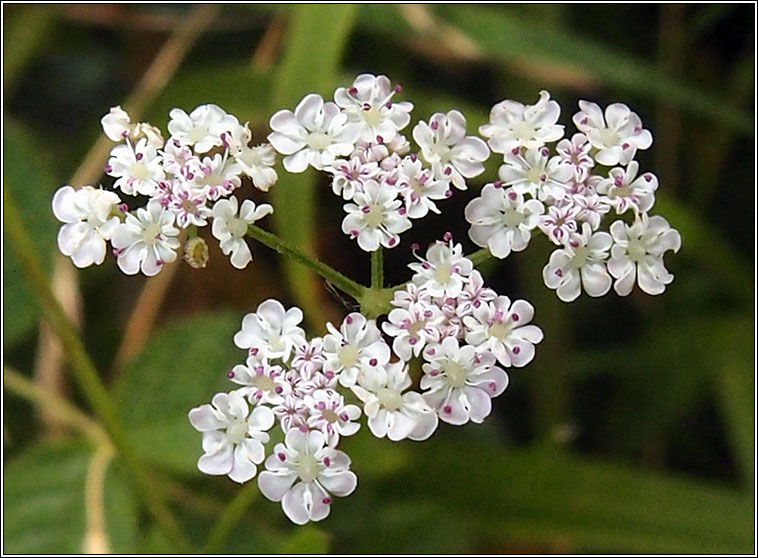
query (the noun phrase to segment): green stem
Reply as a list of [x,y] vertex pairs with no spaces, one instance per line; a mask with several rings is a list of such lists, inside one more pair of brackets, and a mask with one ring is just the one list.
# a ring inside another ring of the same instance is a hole
[[383,256],[383,250],[381,246],[375,251],[371,253],[371,289],[376,290],[381,290],[383,287],[384,279]]
[[475,267],[489,260],[493,257],[491,253],[488,248],[482,248],[465,257],[471,260],[474,266]]
[[95,366],[88,354],[75,328],[56,299],[43,272],[40,258],[33,241],[28,235],[15,203],[12,199],[6,182],[3,192],[5,231],[33,289],[49,323],[60,339],[77,383],[94,411],[99,418],[139,489],[150,512],[169,537],[182,549],[190,548],[171,512],[161,499],[162,488],[154,483],[147,469],[138,459],[118,416],[116,409],[98,374]]
[[274,250],[289,257],[319,274],[330,283],[355,299],[360,300],[367,289],[326,264],[312,257],[300,250],[292,246],[276,235],[254,225],[248,225],[248,235]]
[[216,554],[227,539],[231,531],[241,518],[249,506],[258,498],[259,490],[256,482],[248,482],[248,485],[239,490],[236,495],[224,508],[215,523],[206,542],[202,551],[203,554]]

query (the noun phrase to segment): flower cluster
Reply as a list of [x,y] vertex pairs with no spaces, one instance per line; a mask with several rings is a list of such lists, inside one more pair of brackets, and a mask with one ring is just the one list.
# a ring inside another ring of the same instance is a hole
[[[268,299],[243,319],[241,329],[234,337],[235,346],[248,351],[247,361],[229,370],[226,377],[241,387],[229,393],[218,393],[210,403],[190,410],[190,423],[203,434],[203,451],[197,468],[211,475],[226,475],[240,484],[255,478],[259,464],[264,463],[265,470],[258,475],[258,487],[267,498],[281,503],[284,513],[296,524],[320,520],[328,515],[333,496],[347,496],[358,484],[348,456],[337,448],[341,438],[356,433],[362,413],[373,436],[393,439],[427,440],[437,428],[439,420],[458,426],[469,421],[480,423],[491,413],[491,399],[503,393],[509,382],[504,368],[526,366],[534,357],[534,344],[542,340],[542,330],[530,323],[534,308],[522,299],[513,302],[486,287],[470,261],[462,255],[462,246],[449,240],[431,245],[421,262],[409,265],[415,272],[410,283],[394,294],[393,307],[380,329],[376,321],[356,312],[347,315],[338,328],[328,322],[326,336],[308,339],[299,325],[304,315],[297,307],[286,310],[279,301]],[[420,392],[412,390],[410,364],[415,357],[421,357]],[[268,432],[277,422],[285,440],[266,450],[270,438]],[[381,329],[392,339],[392,349],[381,333]]]
[[[504,155],[497,180],[486,185],[479,196],[466,205],[465,216],[471,225],[469,236],[478,245],[486,248],[498,259],[527,248],[533,230],[540,230],[557,246],[543,270],[544,283],[556,292],[561,301],[574,301],[583,290],[592,297],[605,295],[613,285],[618,295],[629,295],[635,282],[647,294],[660,294],[674,278],[664,267],[663,254],[669,250],[678,251],[681,241],[679,233],[661,216],[647,216],[654,203],[658,180],[651,172],[639,173],[639,164],[634,159],[637,150],[647,149],[652,143],[652,136],[642,125],[641,119],[624,104],[610,104],[604,112],[595,103],[579,101],[580,110],[572,119],[578,131],[570,139],[564,138],[564,126],[557,124],[561,108],[544,90],[535,106],[508,100],[493,106],[489,123],[479,128],[493,152]],[[612,210],[619,218],[609,226],[610,233],[600,230],[601,223]],[[630,213],[632,222],[628,225],[619,217]],[[551,152],[548,145],[556,142],[555,151]]]
[[[251,235],[280,249],[286,242],[251,226],[274,209],[237,196],[244,180],[265,193],[278,178],[273,166],[279,153],[285,172],[300,173],[311,167],[328,175],[333,193],[345,200],[342,228],[367,253],[396,247],[415,220],[440,211],[441,202],[482,173],[492,152],[503,156],[497,179],[486,184],[464,209],[471,241],[483,248],[478,254],[503,258],[526,249],[536,230],[557,246],[543,270],[543,281],[564,301],[574,301],[582,292],[601,297],[613,287],[619,295],[628,295],[636,284],[646,293],[659,295],[674,278],[664,267],[663,254],[680,249],[681,237],[662,216],[650,215],[659,181],[651,172],[640,172],[635,152],[649,148],[653,138],[636,114],[619,102],[604,109],[583,100],[573,118],[577,131],[568,139],[559,123],[560,107],[544,90],[534,106],[508,100],[495,104],[479,136],[467,135],[466,117],[457,110],[434,114],[411,129],[412,142],[401,133],[411,122],[412,103],[394,99],[401,89],[384,76],[362,74],[348,87],[337,88],[332,102],[316,94],[306,95],[293,111],[281,109],[271,117],[268,143],[252,147],[250,128],[215,105],[202,105],[188,114],[179,109],[171,110],[167,141],[150,123],[135,123],[117,106],[101,119],[105,134],[116,143],[104,171],[114,180],[112,189],[63,186],[53,196],[53,212],[63,224],[57,237],[60,250],[80,268],[104,262],[109,241],[120,268],[128,274],[154,275],[175,258],[185,240],[185,260],[194,267],[204,267],[209,249],[195,229],[208,225],[234,267],[243,269],[253,259],[245,237]],[[512,300],[487,287],[464,248],[447,233],[423,253],[414,244],[411,281],[387,290],[381,282],[381,257],[372,257],[372,286],[366,289],[300,252],[299,260],[331,281],[336,279],[368,311],[350,313],[338,326],[328,323],[323,337],[308,337],[301,326],[302,312],[269,298],[244,317],[233,343],[248,352],[245,361],[226,372],[237,388],[189,411],[189,421],[203,435],[199,470],[243,483],[256,478],[263,496],[280,503],[285,515],[298,524],[327,518],[334,497],[348,496],[358,485],[349,457],[338,448],[342,438],[357,433],[363,420],[374,437],[420,441],[429,438],[442,422],[454,425],[483,422],[509,381],[507,369],[529,365],[544,334],[532,321],[535,309],[525,300]],[[361,293],[388,295],[385,306],[365,302]],[[146,203],[132,210],[119,195],[139,196]],[[616,217],[606,229],[603,224],[609,214]]]
[[122,194],[147,197],[146,204],[131,211],[116,192],[93,188],[89,186],[75,190],[70,186],[60,187],[53,199],[54,214],[65,224],[60,230],[58,241],[62,253],[71,257],[77,268],[103,263],[106,252],[106,241],[110,241],[120,269],[127,274],[143,273],[148,276],[156,275],[165,263],[173,262],[181,245],[180,234],[184,229],[191,238],[187,250],[189,263],[203,267],[204,260],[192,257],[192,248],[196,243],[196,229],[213,221],[212,235],[219,240],[223,254],[230,255],[233,267],[244,268],[253,258],[244,239],[248,226],[274,210],[268,203],[257,206],[248,198],[240,205],[233,192],[241,186],[243,177],[248,177],[256,188],[266,192],[277,179],[274,149],[268,144],[250,147],[252,135],[247,124],[243,125],[216,105],[209,104],[198,107],[189,114],[180,109],[172,109],[168,126],[170,137],[164,142],[160,130],[147,123],[131,123],[129,115],[119,107],[114,107],[101,121],[105,134],[118,144],[111,151],[104,173],[114,178],[113,188]]

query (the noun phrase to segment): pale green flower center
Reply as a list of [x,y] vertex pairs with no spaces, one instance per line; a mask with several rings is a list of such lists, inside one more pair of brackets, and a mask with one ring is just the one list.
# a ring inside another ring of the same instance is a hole
[[618,144],[620,139],[617,133],[613,130],[609,128],[605,128],[600,131],[600,138],[605,146],[610,147]]
[[228,441],[234,444],[238,444],[246,437],[248,430],[248,425],[246,419],[243,417],[235,417],[233,421],[227,426],[226,433]]
[[230,233],[234,236],[240,238],[244,236],[247,232],[248,225],[242,220],[235,217],[231,217],[227,222],[227,227]]
[[151,245],[155,244],[158,239],[158,236],[162,233],[161,228],[158,224],[150,223],[146,227],[142,235],[142,239],[146,244]]
[[349,368],[354,366],[358,360],[359,356],[359,353],[357,349],[351,345],[348,344],[338,349],[337,354],[339,360],[344,367]]
[[149,179],[150,175],[148,168],[143,162],[137,162],[131,166],[130,173],[131,177],[139,181],[143,181]]
[[489,335],[498,339],[502,341],[506,338],[511,328],[502,323],[498,322],[488,327],[488,331]]
[[441,284],[446,284],[450,280],[451,276],[451,268],[450,264],[446,263],[441,263],[436,266],[434,276],[436,281]]
[[368,110],[363,111],[363,117],[365,121],[369,126],[373,127],[378,125],[381,121],[381,115],[379,109],[372,107]]
[[396,391],[385,388],[381,388],[377,393],[377,397],[379,404],[389,411],[395,411],[399,409],[403,406],[403,400],[400,394]]
[[522,223],[524,219],[523,215],[517,211],[513,209],[505,209],[502,216],[503,222],[505,226],[511,228],[515,228],[519,227]]
[[380,226],[384,219],[384,214],[381,207],[375,204],[370,204],[368,213],[366,213],[364,218],[368,226],[372,228],[376,228]]
[[630,239],[627,247],[627,251],[631,260],[637,262],[643,259],[647,252],[644,245],[640,240],[634,239]]
[[318,462],[313,455],[301,454],[298,466],[298,474],[304,482],[310,482],[316,479],[319,473]]
[[443,371],[445,374],[449,385],[456,388],[459,388],[464,386],[468,375],[466,369],[460,364],[454,361],[447,361],[443,367]]
[[525,121],[521,121],[513,125],[512,130],[513,135],[520,140],[529,140],[535,137],[536,133],[534,127],[529,123]]
[[252,385],[257,388],[263,391],[273,391],[276,386],[274,381],[270,377],[263,375],[257,375],[252,381]]
[[321,132],[311,132],[308,136],[306,141],[309,148],[313,150],[321,151],[325,149],[332,144],[332,140],[329,135]]

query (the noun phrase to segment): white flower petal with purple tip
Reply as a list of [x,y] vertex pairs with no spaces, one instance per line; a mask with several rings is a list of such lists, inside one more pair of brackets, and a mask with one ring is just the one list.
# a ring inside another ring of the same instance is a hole
[[114,183],[114,188],[120,188],[125,194],[134,195],[140,194],[150,196],[155,193],[159,182],[163,180],[165,175],[162,165],[162,157],[158,153],[154,145],[150,144],[146,138],[141,138],[133,145],[129,142],[115,146],[111,151],[111,156],[105,169],[106,174],[117,179]]
[[207,104],[196,107],[189,115],[184,111],[177,108],[170,111],[169,115],[171,119],[168,124],[168,129],[171,136],[182,144],[192,147],[196,153],[206,153],[214,147],[219,147],[223,145],[222,134],[228,134],[240,125],[238,120],[215,104]]
[[567,196],[568,183],[573,177],[573,168],[558,156],[550,157],[550,151],[545,147],[537,149],[528,149],[523,153],[517,149],[506,153],[504,157],[504,164],[500,166],[498,173],[499,178],[504,186],[511,187],[515,192],[536,197],[543,201],[560,200]]
[[362,369],[385,365],[390,359],[390,348],[383,339],[374,319],[368,321],[362,314],[355,312],[346,316],[338,331],[331,323],[327,323],[328,334],[324,336],[323,341],[324,371],[336,375],[340,384],[347,387],[354,385],[358,379]]
[[303,319],[302,311],[296,307],[285,310],[282,304],[274,299],[268,299],[260,304],[255,313],[250,313],[244,316],[241,330],[234,335],[234,342],[237,347],[253,351],[262,358],[267,358],[271,359],[280,358],[284,361],[288,361],[295,345],[303,342],[305,337],[304,331],[298,325]]
[[172,212],[163,208],[159,202],[153,200],[149,202],[145,208],[138,208],[135,214],[127,212],[125,222],[118,225],[113,234],[111,242],[117,256],[117,262],[122,271],[130,276],[140,272],[148,276],[156,275],[162,268],[165,263],[173,262],[177,256],[176,250],[181,246],[177,236],[180,232],[173,225],[175,217]]
[[652,136],[648,130],[644,129],[640,118],[625,105],[620,103],[615,103],[608,106],[604,113],[598,105],[591,102],[579,100],[580,111],[573,116],[573,120],[578,130],[585,134],[589,141],[598,151],[594,156],[595,160],[603,165],[610,166],[618,164],[628,165],[634,157],[637,149],[643,150],[649,148],[652,143]]
[[245,239],[249,226],[269,214],[273,213],[273,207],[268,204],[261,204],[257,206],[252,200],[247,199],[243,201],[238,213],[238,200],[235,196],[217,201],[212,212],[213,218],[212,235],[219,240],[221,249],[224,255],[231,255],[230,261],[235,268],[243,270],[252,259],[252,255]]
[[598,193],[606,195],[608,203],[615,208],[617,214],[622,214],[630,209],[636,214],[645,213],[651,209],[655,200],[654,193],[658,186],[658,178],[651,173],[644,173],[638,177],[639,164],[635,161],[631,161],[626,169],[618,167],[610,170],[608,179],[599,182],[597,188]]
[[407,216],[400,200],[396,199],[397,192],[394,188],[386,184],[369,179],[364,184],[362,192],[355,192],[352,203],[345,204],[344,209],[347,214],[342,223],[342,230],[352,238],[356,239],[361,249],[370,252],[378,250],[381,245],[387,248],[396,247],[399,243],[399,235],[412,227],[411,223]]
[[457,297],[473,268],[472,262],[463,255],[463,248],[461,244],[453,244],[452,239],[446,242],[437,241],[428,248],[425,258],[419,258],[421,263],[411,263],[408,267],[415,272],[411,282],[426,290],[433,297]]
[[360,408],[355,405],[345,403],[343,396],[335,390],[327,389],[318,389],[304,397],[304,401],[308,409],[308,415],[307,424],[309,428],[320,431],[324,434],[327,445],[335,448],[341,436],[348,436],[357,432],[360,427],[359,423],[355,422],[361,415]]

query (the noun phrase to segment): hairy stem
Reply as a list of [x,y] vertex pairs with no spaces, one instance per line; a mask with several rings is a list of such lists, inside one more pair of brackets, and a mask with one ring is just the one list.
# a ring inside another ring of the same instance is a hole
[[384,278],[383,255],[383,250],[381,246],[375,251],[371,253],[371,289],[375,290],[379,290],[383,288]]
[[359,301],[367,289],[361,285],[319,260],[294,247],[278,236],[251,224],[248,228],[248,235],[258,241],[272,249],[291,258],[306,267],[317,273],[331,284],[355,299]]

